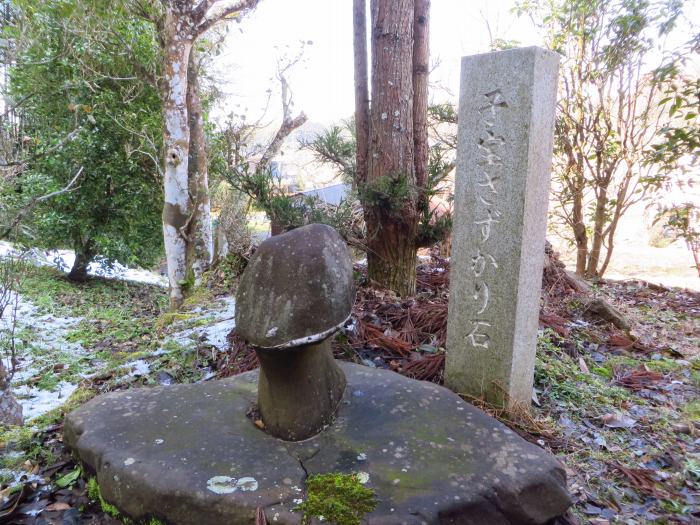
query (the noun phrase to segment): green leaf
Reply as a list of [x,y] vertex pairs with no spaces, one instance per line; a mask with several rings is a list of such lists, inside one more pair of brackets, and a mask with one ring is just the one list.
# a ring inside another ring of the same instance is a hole
[[70,486],[76,482],[80,477],[82,473],[81,467],[77,467],[73,471],[69,472],[56,480],[55,484],[60,488],[66,488]]

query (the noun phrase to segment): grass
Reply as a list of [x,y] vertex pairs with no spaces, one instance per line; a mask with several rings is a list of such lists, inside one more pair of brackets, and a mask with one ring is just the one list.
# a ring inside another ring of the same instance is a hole
[[161,312],[166,310],[168,302],[167,291],[160,287],[99,278],[94,278],[84,283],[71,283],[62,272],[48,267],[28,267],[20,287],[20,292],[31,300],[41,311],[58,316],[84,318],[67,336],[67,341],[80,343],[87,348],[126,345],[132,350],[151,349],[154,338],[155,320]]
[[695,422],[700,422],[700,401],[695,400],[687,403],[683,406],[682,411],[683,417]]
[[0,468],[17,469],[21,467],[28,461],[33,464],[49,465],[56,461],[58,455],[50,448],[46,444],[42,433],[48,428],[60,423],[65,415],[83,404],[96,395],[95,390],[80,387],[74,392],[63,405],[27,422],[25,426],[14,426],[4,429],[0,434],[0,449],[17,452],[17,454],[3,454],[0,458]]
[[51,465],[57,460],[58,456],[53,450],[46,445],[40,431],[35,427],[33,428],[28,426],[20,427],[13,426],[6,429],[0,433],[0,447],[6,452],[13,451],[19,454],[10,454],[4,453],[0,458],[0,468],[13,469],[20,469],[28,463],[31,465],[39,464],[44,465]]
[[586,373],[581,370],[578,360],[573,358],[561,347],[556,344],[558,339],[555,333],[550,330],[546,330],[538,337],[538,347],[535,374],[535,382],[537,386],[555,400],[567,405],[574,413],[581,410],[602,412],[613,407],[618,407],[623,403],[631,399],[631,395],[626,389],[610,385],[608,379],[613,375],[606,366],[592,367],[592,373]]
[[[615,354],[603,349],[604,361],[598,364],[592,357],[590,349],[582,346],[587,339],[584,331],[564,340],[551,330],[543,330],[538,339],[536,374],[536,387],[542,392],[538,398],[544,403],[541,411],[553,420],[556,436],[549,442],[560,451],[560,457],[575,476],[570,482],[579,485],[582,493],[594,496],[593,503],[613,508],[620,505],[639,505],[654,495],[658,511],[687,516],[693,509],[680,503],[676,498],[677,492],[685,487],[697,487],[700,473],[700,456],[683,452],[692,449],[693,436],[679,433],[679,422],[700,421],[700,401],[680,395],[676,397],[662,389],[667,396],[659,400],[651,396],[612,384],[622,372],[636,370],[662,373],[659,385],[667,385],[676,380],[688,384],[696,380],[697,366],[694,361],[683,361],[632,353]],[[632,428],[610,428],[603,419],[614,414],[632,416],[635,424]],[[590,517],[581,513],[582,506],[578,505],[571,510],[581,523],[588,523]],[[633,479],[620,468],[649,477],[644,482]],[[587,366],[580,366],[579,355]],[[678,466],[667,462],[680,460]],[[647,393],[655,391],[653,384]],[[645,487],[640,491],[639,482]]]

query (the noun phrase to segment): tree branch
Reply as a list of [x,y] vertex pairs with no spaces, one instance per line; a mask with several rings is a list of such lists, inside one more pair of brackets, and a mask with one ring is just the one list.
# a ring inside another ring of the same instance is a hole
[[[244,15],[246,12],[251,11],[256,8],[260,0],[243,0],[233,5],[225,8],[219,12],[213,15],[211,13],[205,12],[201,20],[197,25],[195,29],[195,37],[204,33],[216,24],[230,17],[237,18]],[[220,0],[214,0],[210,2],[206,1],[202,3],[210,4],[208,8],[214,7]]]
[[5,239],[19,224],[26,215],[39,203],[67,192],[76,190],[77,188],[72,188],[81,175],[84,170],[85,169],[81,166],[78,171],[65,187],[59,190],[46,194],[42,196],[33,198],[30,202],[25,205],[0,235],[0,239]]

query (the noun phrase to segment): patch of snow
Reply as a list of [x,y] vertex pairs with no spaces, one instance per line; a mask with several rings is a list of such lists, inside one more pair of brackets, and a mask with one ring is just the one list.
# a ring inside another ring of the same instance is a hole
[[22,406],[24,419],[27,421],[44,414],[62,405],[77,388],[78,385],[67,382],[61,382],[55,391],[42,390],[32,386],[23,385],[13,388],[13,392],[18,401]]
[[128,363],[123,366],[125,368],[130,368],[129,376],[140,376],[144,376],[149,374],[151,370],[150,363],[143,359],[139,359]]
[[245,491],[254,491],[258,489],[258,483],[256,479],[251,477],[244,477],[237,480],[236,484],[236,488]]
[[8,480],[11,475],[13,479],[8,482],[8,486],[13,486],[22,482],[43,482],[44,478],[35,474],[30,473],[24,470],[20,470],[0,469],[0,476],[4,478],[8,478]]
[[[168,286],[167,278],[158,274],[144,269],[130,268],[119,263],[106,264],[98,260],[89,265],[87,272],[91,275],[128,281],[163,286]],[[51,266],[67,273],[75,262],[75,253],[70,250],[44,250],[33,248],[23,254],[29,261],[38,266]],[[6,241],[0,241],[0,258],[21,256],[22,252]]]
[[232,297],[221,297],[215,304],[210,306],[204,317],[197,320],[208,322],[192,328],[172,332],[170,338],[179,344],[185,346],[191,345],[193,341],[203,341],[214,347],[219,351],[225,351],[228,346],[227,336],[235,326],[234,311],[235,313],[235,299]]
[[[19,346],[15,371],[12,381],[13,385],[25,382],[38,374],[48,366],[56,364],[52,357],[57,356],[79,357],[88,354],[79,343],[67,342],[65,338],[69,331],[83,319],[76,317],[59,317],[49,314],[42,314],[38,307],[26,298],[15,294],[12,300],[13,305],[17,299],[17,317],[16,333],[29,328],[34,334],[30,347],[25,349]],[[77,387],[77,385],[64,381],[53,391],[42,390],[33,385],[13,386],[13,391],[23,410],[23,416],[26,421],[50,411],[64,403]],[[11,313],[8,308],[7,315],[0,319],[0,337],[8,337],[11,329]],[[6,363],[9,369],[10,363]]]
[[207,489],[218,494],[226,494],[238,491],[253,491],[257,490],[259,485],[256,479],[251,477],[242,477],[237,480],[234,478],[227,476],[214,476],[207,481]]
[[207,489],[217,494],[224,494],[231,493],[236,491],[236,479],[228,476],[214,476],[207,481]]

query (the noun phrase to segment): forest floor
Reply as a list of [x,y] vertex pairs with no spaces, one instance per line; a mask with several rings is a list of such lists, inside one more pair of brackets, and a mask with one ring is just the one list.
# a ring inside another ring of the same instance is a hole
[[[604,281],[585,292],[574,290],[556,273],[545,277],[535,377],[536,394],[531,413],[509,416],[473,399],[469,399],[535,443],[557,455],[565,465],[575,505],[561,523],[599,524],[700,523],[700,293],[659,287],[639,281]],[[197,291],[179,314],[166,313],[167,295],[163,287],[95,277],[82,285],[69,284],[62,273],[47,267],[29,267],[20,287],[20,319],[16,328],[15,390],[30,418],[25,426],[5,429],[0,436],[0,523],[24,524],[117,523],[116,510],[89,489],[88,477],[61,444],[63,415],[94,396],[107,391],[153,385],[212,380],[256,366],[254,353],[235,337],[226,339],[233,326],[232,279],[223,272],[212,275],[212,286]],[[361,266],[356,269],[359,289],[353,324],[334,342],[337,357],[397,371],[409,376],[441,383],[450,264],[436,257],[419,267],[419,293],[409,301],[399,301],[390,294],[367,287]],[[589,305],[592,296],[603,297],[621,311],[631,324],[631,330],[621,329],[593,314]]]

